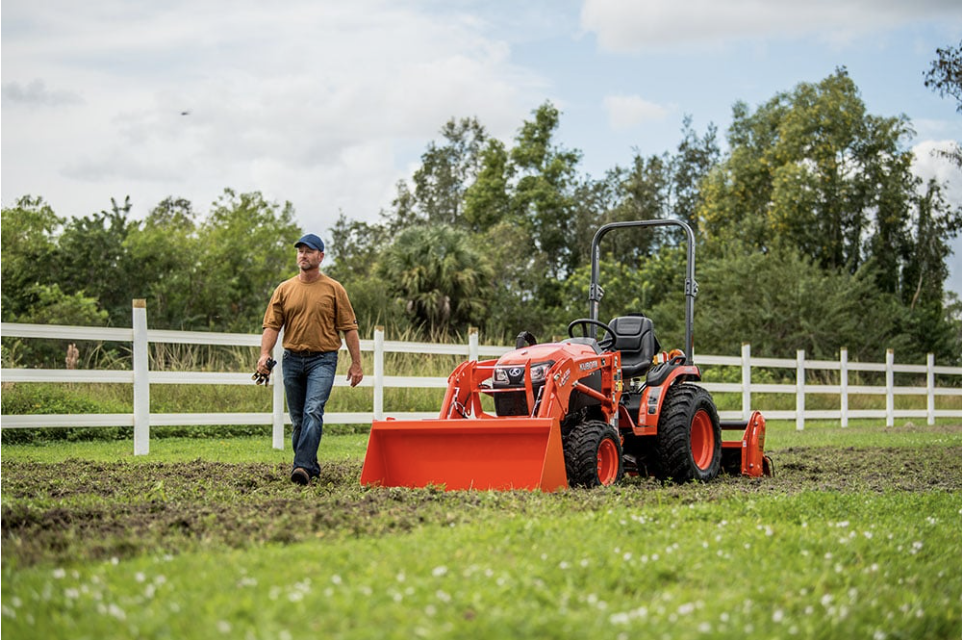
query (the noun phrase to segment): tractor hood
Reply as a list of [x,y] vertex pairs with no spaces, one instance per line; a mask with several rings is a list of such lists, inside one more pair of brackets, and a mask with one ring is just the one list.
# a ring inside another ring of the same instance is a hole
[[597,355],[596,351],[590,346],[582,344],[566,343],[548,343],[529,346],[506,353],[497,360],[497,366],[514,365],[524,366],[525,362],[538,363],[549,361],[558,362],[565,358],[584,356]]

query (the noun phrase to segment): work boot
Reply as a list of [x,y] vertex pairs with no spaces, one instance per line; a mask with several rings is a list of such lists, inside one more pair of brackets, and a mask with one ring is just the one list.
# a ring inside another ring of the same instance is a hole
[[301,468],[295,468],[291,475],[291,481],[297,484],[303,485],[307,485],[310,481],[310,477],[308,473],[305,469]]

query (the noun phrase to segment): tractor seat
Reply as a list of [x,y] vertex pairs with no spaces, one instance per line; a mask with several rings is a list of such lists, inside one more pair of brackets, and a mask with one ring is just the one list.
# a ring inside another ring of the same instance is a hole
[[615,318],[608,324],[614,332],[614,342],[608,349],[621,352],[622,379],[627,380],[644,375],[652,364],[652,359],[660,349],[660,344],[655,336],[651,319],[641,314],[631,314]]

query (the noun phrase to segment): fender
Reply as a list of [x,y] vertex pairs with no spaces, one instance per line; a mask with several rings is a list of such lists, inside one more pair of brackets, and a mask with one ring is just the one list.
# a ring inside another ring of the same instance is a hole
[[647,386],[643,391],[639,412],[633,428],[634,434],[639,436],[656,435],[658,419],[661,414],[662,407],[667,390],[676,383],[687,381],[700,381],[701,377],[699,368],[694,365],[667,365],[672,367],[662,383],[658,385]]

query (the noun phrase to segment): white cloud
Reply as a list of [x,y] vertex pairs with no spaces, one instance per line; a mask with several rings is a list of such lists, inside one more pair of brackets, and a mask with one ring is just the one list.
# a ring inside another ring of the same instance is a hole
[[71,91],[49,90],[42,79],[34,79],[25,85],[18,82],[8,82],[2,84],[2,99],[4,104],[32,107],[51,107],[80,104],[84,101],[77,93]]
[[[2,201],[6,206],[24,194],[43,195],[60,215],[83,215],[108,207],[110,198],[131,195],[138,216],[169,195],[188,198],[202,212],[227,187],[294,203],[300,224],[320,231],[332,225],[339,209],[354,219],[372,220],[391,200],[397,180],[409,179],[421,153],[449,118],[476,116],[492,136],[508,141],[535,107],[549,99],[564,111],[558,144],[579,147],[596,175],[620,162],[638,143],[660,152],[678,142],[671,126],[647,127],[642,138],[633,129],[691,112],[697,123],[724,122],[734,99],[760,100],[800,79],[818,79],[787,58],[772,79],[728,53],[708,61],[691,46],[648,57],[608,55],[583,36],[588,29],[609,49],[633,51],[639,46],[722,41],[732,35],[783,33],[824,21],[833,29],[895,16],[911,20],[895,0],[796,3],[684,0],[680,4],[606,0],[530,0],[520,4],[504,0],[412,1],[374,0],[283,0],[273,3],[188,0],[149,2],[126,0],[3,0]],[[959,13],[954,2],[911,4],[912,16]],[[891,85],[893,47],[878,62],[878,72],[864,77]],[[909,93],[891,90],[901,101],[887,111],[937,119],[938,113],[912,113]],[[934,123],[920,139],[957,138],[951,124],[937,131]],[[810,58],[812,43],[799,47],[798,61]],[[758,90],[745,96],[744,77]]]
[[[484,22],[451,8],[442,12],[381,0],[346,3],[297,0],[266,4],[210,1],[150,3],[104,0],[80,5],[64,0],[39,3],[4,0],[3,204],[27,193],[44,195],[61,215],[82,215],[102,208],[111,196],[130,194],[141,214],[168,195],[188,197],[201,211],[227,186],[239,191],[257,190],[294,203],[302,224],[317,229],[331,226],[340,207],[350,218],[373,219],[389,203],[394,183],[405,177],[411,149],[423,150],[448,119],[477,116],[494,136],[508,138],[535,105],[543,101],[546,80],[512,63],[510,45],[486,32]],[[48,104],[57,96],[62,104],[56,119],[20,107],[29,102]],[[82,202],[79,194],[103,193],[97,202]],[[64,99],[83,95],[83,102]]]
[[837,41],[876,29],[939,17],[962,18],[962,5],[956,0],[918,0],[910,3],[899,0],[809,0],[803,3],[792,0],[730,0],[723,2],[711,0],[585,0],[581,15],[581,25],[586,31],[596,33],[600,46],[608,51],[629,52],[675,45],[716,46],[732,39],[806,36],[816,33],[823,39]]
[[603,103],[608,116],[610,126],[617,131],[621,131],[633,128],[645,122],[658,121],[664,120],[670,113],[671,109],[636,96],[613,95],[605,97]]

